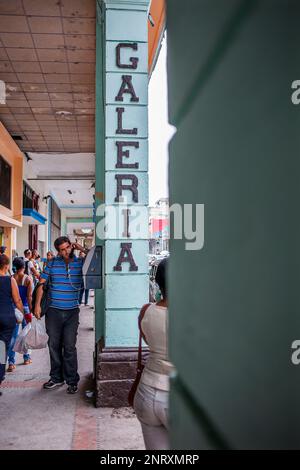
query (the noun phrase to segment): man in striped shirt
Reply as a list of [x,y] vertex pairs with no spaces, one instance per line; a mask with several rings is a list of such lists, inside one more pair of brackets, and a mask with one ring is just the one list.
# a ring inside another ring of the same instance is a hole
[[[82,268],[83,262],[83,258],[78,258],[72,253],[76,250],[87,253],[85,249],[77,243],[72,244],[68,237],[63,236],[56,239],[54,245],[59,255],[52,259],[45,267],[40,280],[41,284],[46,282],[50,276],[50,305],[46,315],[46,328],[49,339],[49,347],[51,368],[50,375],[50,380],[44,384],[43,388],[49,390],[63,385],[66,380],[68,386],[67,392],[71,394],[77,393],[79,380],[76,344],[79,322],[79,297],[83,281]],[[37,293],[35,310],[34,314],[39,319],[41,315],[41,307],[42,289],[40,288]]]

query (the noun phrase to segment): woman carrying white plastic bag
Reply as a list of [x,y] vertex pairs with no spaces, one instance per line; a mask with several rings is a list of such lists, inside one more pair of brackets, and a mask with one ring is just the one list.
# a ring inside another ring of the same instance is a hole
[[[15,279],[11,278],[8,274],[10,264],[10,260],[6,255],[2,254],[0,257],[0,346],[1,350],[0,365],[0,386],[5,377],[5,368],[7,356],[7,353],[16,323],[16,319],[14,309],[14,304],[23,313],[23,306]],[[2,394],[0,389],[0,391],[0,397]]]
[[27,348],[34,349],[42,349],[47,347],[48,341],[48,336],[43,322],[44,321],[33,318],[31,325],[31,327],[27,334],[25,338],[25,343],[27,347]]
[[26,354],[28,349],[27,345],[26,344],[26,337],[31,328],[31,323],[28,323],[21,331],[18,335],[15,341],[14,345],[12,349],[13,351],[22,354]]
[[[14,276],[13,276],[18,286],[19,293],[24,307],[24,316],[21,323],[21,327],[17,324],[13,334],[8,352],[8,365],[7,372],[13,372],[16,368],[16,359],[15,354],[14,347],[17,337],[22,329],[31,321],[32,301],[32,281],[30,277],[25,274],[25,262],[22,258],[18,257],[13,260],[13,267],[15,272]],[[24,365],[30,365],[32,362],[31,357],[30,350],[26,350],[22,346],[22,350]],[[16,308],[15,311],[16,317],[18,323],[18,313]]]

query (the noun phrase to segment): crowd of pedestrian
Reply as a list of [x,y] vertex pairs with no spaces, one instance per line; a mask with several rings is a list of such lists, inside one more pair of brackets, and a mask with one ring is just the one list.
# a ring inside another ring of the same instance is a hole
[[[71,243],[69,237],[59,237],[54,244],[57,255],[49,251],[42,271],[40,267],[40,257],[37,250],[25,250],[23,258],[17,257],[13,260],[13,276],[9,272],[10,261],[2,249],[0,253],[0,342],[4,343],[8,360],[8,372],[13,372],[15,368],[15,353],[13,349],[19,333],[32,319],[33,314],[39,321],[44,313],[50,357],[50,379],[42,386],[46,390],[51,390],[67,384],[67,393],[72,394],[77,393],[79,380],[76,341],[78,332],[80,305],[85,294],[85,304],[87,304],[89,292],[84,287],[82,269],[87,250],[78,244]],[[168,258],[158,264],[155,278],[161,297],[155,302],[144,305],[140,312],[138,323],[141,338],[149,346],[149,355],[143,371],[139,376],[138,385],[134,390],[133,407],[141,424],[146,450],[162,450],[169,449],[168,414],[169,388],[169,378],[173,368],[168,357],[168,299],[167,274]],[[47,309],[43,312],[42,301],[45,284],[48,283],[49,299]],[[25,350],[23,357],[25,366],[31,363],[31,350]],[[0,366],[0,384],[4,380],[6,359]],[[21,321],[16,318],[16,309],[24,316]],[[35,288],[35,306],[32,302],[32,293]],[[74,255],[75,250],[79,251],[79,257]]]
[[[33,314],[38,321],[44,313],[46,329],[49,338],[48,342],[51,368],[49,381],[44,384],[43,388],[47,390],[61,386],[66,382],[68,386],[67,391],[72,394],[77,393],[79,379],[76,343],[79,321],[79,308],[85,291],[85,304],[87,305],[89,292],[84,289],[82,267],[87,250],[77,243],[71,243],[68,237],[59,237],[54,244],[57,251],[57,257],[52,251],[48,252],[42,269],[40,264],[41,259],[37,250],[25,249],[23,257],[15,257],[12,263],[13,275],[10,270],[10,260],[5,254],[5,247],[1,247],[0,252],[0,348],[0,352],[4,358],[0,356],[0,386],[5,377],[6,363],[8,359],[7,372],[14,372],[16,365],[14,347],[18,336],[28,323],[32,322]],[[44,291],[44,285],[48,279],[51,279],[49,291],[49,304],[46,312],[42,312],[41,303]],[[26,350],[23,355],[24,365],[31,365],[31,350]],[[75,256],[75,249],[81,253],[80,257]],[[33,293],[35,289],[35,305],[33,306]]]

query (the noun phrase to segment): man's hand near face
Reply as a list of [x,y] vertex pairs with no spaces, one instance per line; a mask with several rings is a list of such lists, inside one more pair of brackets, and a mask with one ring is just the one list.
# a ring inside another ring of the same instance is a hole
[[72,246],[74,249],[84,253],[87,254],[88,250],[83,247],[79,244],[77,243],[73,243]]

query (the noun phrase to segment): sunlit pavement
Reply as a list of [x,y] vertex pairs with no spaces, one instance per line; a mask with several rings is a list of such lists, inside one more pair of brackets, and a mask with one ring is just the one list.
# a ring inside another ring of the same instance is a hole
[[78,349],[79,371],[81,376],[80,389],[78,395],[68,395],[66,391],[67,385],[55,390],[47,391],[42,389],[42,384],[49,379],[49,360],[48,349],[32,351],[33,364],[27,366],[23,365],[23,357],[17,353],[17,369],[12,373],[7,373],[1,388],[3,394],[0,398],[0,449],[28,449],[97,450],[129,449],[136,450],[144,448],[140,426],[131,408],[114,409],[110,408],[95,408],[91,399],[86,398],[85,392],[92,389],[92,359],[94,344],[93,317],[93,309],[89,307],[81,307],[79,335],[77,345]]

